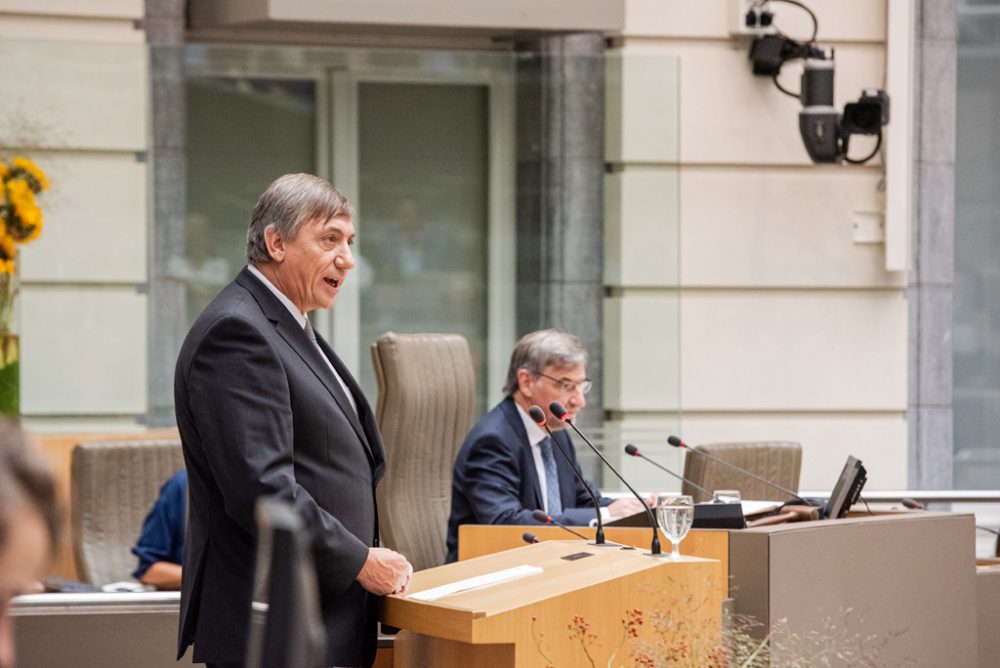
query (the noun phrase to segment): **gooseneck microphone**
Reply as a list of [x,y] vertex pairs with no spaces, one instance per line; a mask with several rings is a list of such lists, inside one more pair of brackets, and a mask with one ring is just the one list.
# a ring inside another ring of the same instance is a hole
[[541,542],[537,535],[530,531],[525,531],[522,535],[522,540],[526,543],[533,544]]
[[594,493],[570,458],[549,428],[544,411],[536,405],[532,405],[529,409],[529,417],[547,432],[552,442],[569,465],[575,476],[591,498],[594,505],[597,517],[597,526],[593,545],[606,546],[611,546],[615,544],[605,542],[602,514],[600,505]]
[[640,503],[648,515],[653,534],[651,546],[651,556],[669,556],[662,553],[658,533],[659,526],[656,517],[642,498],[608,461],[598,449],[576,426],[569,416],[567,411],[559,401],[553,401],[549,407],[552,414],[570,426],[614,474],[633,494]]
[[571,533],[580,538],[586,540],[587,537],[571,528],[556,521],[550,516],[540,509],[537,509],[532,512],[532,518],[544,524],[551,524]]
[[744,475],[759,481],[772,488],[780,491],[790,496],[797,502],[803,505],[810,506],[816,506],[817,504],[801,497],[796,493],[786,488],[742,468],[728,462],[722,459],[709,454],[703,450],[693,449],[676,436],[671,435],[667,440],[670,445],[679,448],[688,450],[689,453],[695,453],[706,458],[736,471]]
[[626,454],[643,459],[672,476],[682,481],[707,494],[716,502],[717,500],[714,494],[691,480],[674,472],[642,454],[636,446],[629,444],[624,447]]

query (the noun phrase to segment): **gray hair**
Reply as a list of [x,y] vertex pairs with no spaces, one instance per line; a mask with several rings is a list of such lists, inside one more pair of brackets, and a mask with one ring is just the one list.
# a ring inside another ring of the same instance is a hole
[[578,337],[558,329],[546,329],[529,333],[519,340],[513,350],[503,391],[505,395],[511,395],[519,388],[518,371],[523,368],[534,374],[542,373],[546,367],[553,365],[564,368],[587,363],[588,353]]
[[329,182],[319,177],[303,173],[284,175],[272,182],[260,197],[251,215],[247,235],[247,261],[255,265],[271,262],[265,239],[265,230],[272,226],[284,240],[294,240],[303,223],[316,219],[325,221],[338,216],[354,217],[354,209],[345,197]]

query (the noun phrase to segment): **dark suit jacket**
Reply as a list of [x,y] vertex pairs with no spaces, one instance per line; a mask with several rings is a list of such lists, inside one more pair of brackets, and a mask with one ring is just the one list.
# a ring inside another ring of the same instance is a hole
[[371,665],[376,641],[374,600],[355,579],[378,535],[375,487],[384,471],[384,452],[372,412],[355,380],[333,351],[322,339],[321,346],[351,391],[359,409],[356,416],[336,379],[287,308],[246,268],[206,308],[193,325],[181,349],[175,375],[176,414],[189,478],[189,523],[184,560],[179,637],[179,656],[193,642],[195,662],[243,662],[245,653],[252,593],[256,534],[253,508],[258,497],[271,495],[295,504],[312,537],[327,644],[326,665]]
[[[523,422],[512,397],[508,396],[477,423],[466,438],[456,459],[453,476],[451,512],[449,519],[446,562],[457,560],[458,527],[463,524],[539,524],[530,516],[535,509],[543,509],[541,489],[531,448]],[[553,519],[563,524],[587,525],[596,515],[591,498],[575,476],[563,456],[554,447],[563,511]],[[574,466],[578,466],[574,447],[568,434],[563,429],[553,434],[572,460]],[[613,500],[599,497],[601,505],[608,505]]]

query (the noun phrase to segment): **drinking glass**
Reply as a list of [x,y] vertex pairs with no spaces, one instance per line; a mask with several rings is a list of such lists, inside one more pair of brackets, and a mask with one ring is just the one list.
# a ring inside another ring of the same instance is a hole
[[690,529],[693,521],[694,509],[692,497],[688,495],[662,495],[657,500],[657,517],[660,527],[672,544],[672,551],[669,558],[675,560],[680,558],[679,545]]

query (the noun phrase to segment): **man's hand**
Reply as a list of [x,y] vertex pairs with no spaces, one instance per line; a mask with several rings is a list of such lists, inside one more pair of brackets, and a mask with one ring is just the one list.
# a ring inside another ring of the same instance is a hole
[[404,556],[392,550],[386,548],[372,547],[369,551],[367,560],[356,578],[363,588],[376,595],[385,595],[395,593],[404,593],[408,586],[413,570],[412,566]]
[[[622,498],[614,501],[606,507],[612,517],[620,517],[632,515],[641,512],[645,512],[643,505],[636,498]],[[651,505],[654,501],[652,497],[646,501],[646,505]]]

